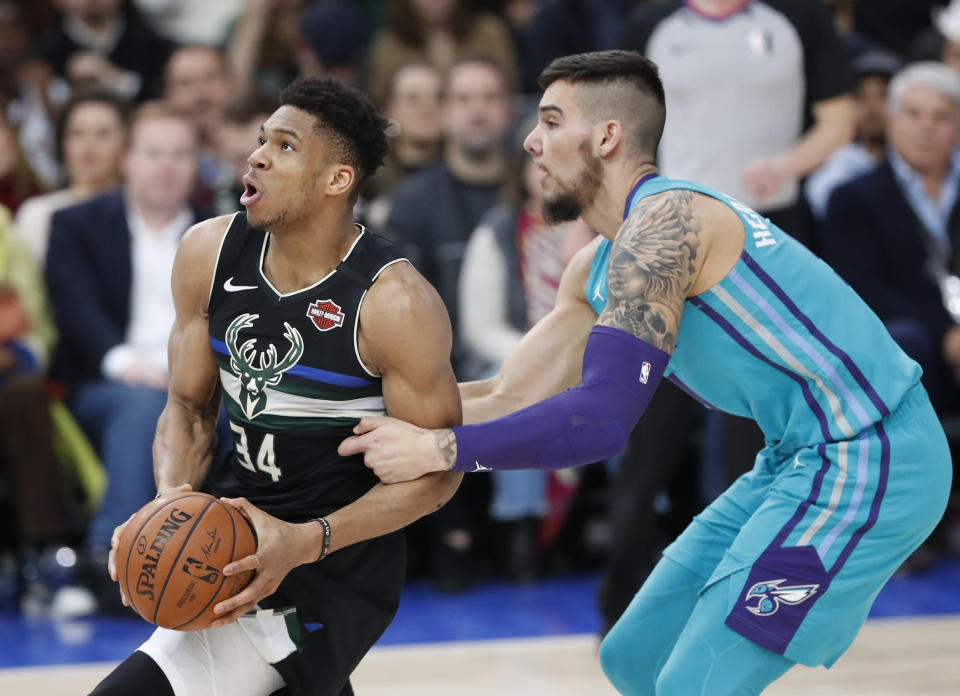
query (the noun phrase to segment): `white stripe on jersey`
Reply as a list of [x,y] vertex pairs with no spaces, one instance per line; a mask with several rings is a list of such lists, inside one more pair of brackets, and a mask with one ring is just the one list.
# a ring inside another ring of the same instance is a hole
[[[259,415],[295,418],[360,418],[370,416],[382,416],[386,414],[382,397],[368,397],[344,401],[328,400],[290,394],[267,387],[263,390],[267,396],[266,407]],[[240,404],[241,382],[233,373],[220,368],[220,377],[224,390],[236,403]]]

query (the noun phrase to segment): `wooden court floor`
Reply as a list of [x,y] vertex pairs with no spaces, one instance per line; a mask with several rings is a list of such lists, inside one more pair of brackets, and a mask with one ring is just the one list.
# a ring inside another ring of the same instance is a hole
[[[592,636],[564,637],[386,647],[373,650],[356,671],[353,680],[358,696],[615,696],[615,692],[604,679],[596,658],[596,638]],[[847,654],[830,670],[797,667],[764,693],[771,696],[960,696],[960,616],[909,619],[879,619],[868,622]],[[4,696],[61,696],[85,694],[113,665],[100,664],[0,670],[0,693]]]

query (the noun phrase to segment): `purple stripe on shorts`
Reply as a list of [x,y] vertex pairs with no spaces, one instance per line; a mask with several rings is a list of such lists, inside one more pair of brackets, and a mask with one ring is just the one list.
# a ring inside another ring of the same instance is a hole
[[721,410],[701,397],[687,385],[674,375],[667,375],[667,379],[672,382],[686,393],[697,401],[702,405],[713,410]]
[[797,306],[781,287],[776,283],[748,253],[745,249],[740,257],[761,281],[765,284],[793,315],[819,341],[836,357],[842,362],[882,416],[889,415],[890,411],[862,372],[848,355],[829,340]]
[[819,498],[824,478],[831,465],[830,461],[826,454],[826,447],[823,443],[817,446],[817,451],[822,460],[822,464],[815,477],[809,496],[797,509],[791,518],[771,543],[769,548],[779,548],[803,518],[807,511]]
[[835,577],[862,537],[875,523],[879,514],[879,509],[886,490],[889,471],[890,455],[890,444],[882,423],[876,423],[876,432],[881,444],[881,458],[878,485],[871,506],[868,518],[864,524],[856,530],[829,571],[830,578]]
[[805,400],[818,421],[824,441],[831,442],[835,440],[829,430],[828,422],[824,413],[812,394],[806,381],[803,377],[772,361],[764,355],[741,334],[720,314],[700,297],[695,297],[688,300],[696,307],[702,311],[727,333],[740,345],[755,357],[784,374],[796,382],[800,387]]

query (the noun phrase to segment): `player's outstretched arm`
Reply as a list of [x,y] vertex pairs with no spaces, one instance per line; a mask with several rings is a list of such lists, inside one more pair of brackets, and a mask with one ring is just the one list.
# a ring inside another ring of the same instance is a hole
[[[210,288],[219,246],[231,218],[226,216],[203,221],[187,231],[178,248],[172,276],[172,289],[176,315],[168,345],[169,382],[167,403],[159,419],[153,448],[155,477],[158,490],[162,493],[177,489],[198,488],[206,475],[216,445],[215,434],[219,405],[219,383],[215,358],[209,343],[207,313]],[[108,567],[111,578],[116,579],[114,551],[124,524],[113,532]]]
[[497,420],[428,434],[436,440],[431,444],[426,435],[391,421],[364,419],[356,430],[359,435],[341,444],[341,451],[364,451],[368,466],[372,466],[383,481],[400,480],[410,470],[488,471],[493,469],[562,468],[604,459],[619,452],[649,401],[664,372],[675,343],[684,302],[703,263],[700,233],[693,207],[693,194],[687,191],[670,191],[645,199],[624,223],[613,244],[608,274],[609,296],[606,308],[590,335],[584,354],[581,383],[577,387]]
[[582,357],[588,336],[597,316],[586,300],[584,291],[592,260],[599,242],[599,238],[576,254],[564,271],[553,310],[528,331],[508,355],[496,376],[487,380],[460,384],[464,423],[476,423],[501,417],[554,395],[581,382]]

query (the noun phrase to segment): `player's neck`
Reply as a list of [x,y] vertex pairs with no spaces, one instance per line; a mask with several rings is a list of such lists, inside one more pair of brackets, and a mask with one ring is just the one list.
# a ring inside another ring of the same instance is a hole
[[623,222],[623,215],[627,199],[633,188],[644,176],[658,173],[654,164],[644,163],[620,172],[609,171],[590,208],[584,211],[582,218],[591,228],[612,241]]
[[276,289],[283,294],[311,286],[326,276],[337,267],[360,233],[352,220],[352,209],[348,208],[336,218],[311,216],[272,227],[268,230],[270,236],[268,248],[263,263],[263,272]]

